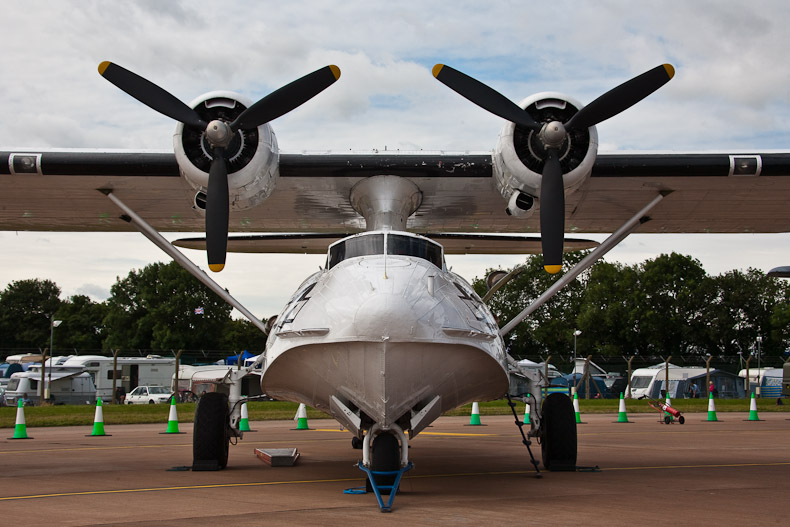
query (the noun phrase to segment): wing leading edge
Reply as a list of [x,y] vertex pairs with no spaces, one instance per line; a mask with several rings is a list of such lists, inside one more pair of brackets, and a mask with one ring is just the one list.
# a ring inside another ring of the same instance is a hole
[[[382,152],[359,154],[279,154],[279,179],[272,195],[260,206],[230,215],[230,231],[242,233],[277,232],[327,233],[352,232],[364,229],[364,221],[351,207],[348,197],[353,184],[372,175],[399,175],[415,182],[424,196],[420,208],[409,220],[409,229],[423,233],[537,233],[538,221],[507,216],[504,201],[493,183],[491,154],[407,153]],[[650,222],[640,227],[640,232],[790,232],[790,216],[785,213],[790,197],[790,153],[658,154],[599,154],[589,182],[566,199],[566,232],[612,232],[660,191],[673,191],[652,213]],[[124,152],[15,150],[0,152],[6,162],[0,164],[0,229],[55,231],[129,231],[128,223],[118,220],[119,212],[97,189],[110,189],[159,231],[200,232],[204,227],[204,214],[193,205],[194,192],[180,175],[174,154],[163,152]]]

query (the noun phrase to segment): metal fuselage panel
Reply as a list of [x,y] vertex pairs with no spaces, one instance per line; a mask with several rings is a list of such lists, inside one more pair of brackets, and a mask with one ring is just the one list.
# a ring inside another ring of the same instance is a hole
[[490,400],[502,396],[508,388],[504,347],[494,317],[463,279],[420,258],[410,256],[374,255],[347,259],[328,270],[317,273],[304,282],[280,316],[267,344],[265,368],[261,383],[264,391],[275,398],[304,403],[330,413],[330,396],[335,396],[359,409],[375,422],[385,427],[397,421],[413,409],[439,395],[443,412],[472,401]]

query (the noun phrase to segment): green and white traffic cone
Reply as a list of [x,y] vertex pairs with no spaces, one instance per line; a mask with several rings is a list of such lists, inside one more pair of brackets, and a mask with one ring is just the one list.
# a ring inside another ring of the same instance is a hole
[[104,424],[102,404],[101,398],[97,398],[97,402],[94,419],[94,425],[92,433],[88,436],[106,436],[109,435],[105,433]]
[[748,421],[760,421],[757,410],[756,400],[754,392],[752,392],[751,397],[749,416]]
[[296,430],[309,430],[307,419],[306,407],[304,403],[300,403],[300,405],[295,416],[294,420],[297,421],[297,426]]
[[707,421],[718,421],[716,413],[715,405],[713,395],[713,393],[709,393],[708,414]]
[[624,399],[624,395],[621,391],[619,405],[619,413],[617,423],[629,423],[626,412],[626,408]]
[[22,399],[19,399],[17,407],[16,419],[14,433],[13,437],[7,439],[33,439],[27,435],[26,426],[26,422],[24,412],[24,404]]
[[531,424],[530,417],[530,404],[526,402],[525,407],[525,411],[523,423],[526,424]]
[[[665,417],[669,417],[669,421],[670,423],[674,421],[673,415],[666,411],[664,412],[665,416]],[[671,402],[670,397],[667,393],[665,402],[668,407],[671,407]]]
[[164,434],[180,434],[179,427],[177,412],[176,407],[176,402],[175,396],[171,398],[167,428]]
[[574,393],[573,405],[575,416],[575,422],[578,424],[582,424],[579,405],[578,396],[578,392]]
[[247,402],[243,402],[241,408],[241,418],[239,424],[239,431],[251,431],[249,424],[249,419],[248,415]]
[[472,408],[471,417],[469,425],[472,426],[479,426],[482,424],[480,419],[479,406],[478,402],[472,402]]

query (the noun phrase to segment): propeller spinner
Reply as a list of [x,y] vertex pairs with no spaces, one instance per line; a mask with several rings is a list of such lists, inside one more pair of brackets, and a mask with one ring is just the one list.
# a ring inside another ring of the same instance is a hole
[[211,270],[217,272],[224,268],[226,258],[229,212],[228,175],[226,158],[226,149],[237,132],[242,129],[256,128],[293,110],[323,91],[341,77],[338,66],[330,65],[315,71],[276,90],[249,107],[229,123],[218,120],[207,123],[193,109],[159,86],[116,64],[106,61],[99,64],[98,71],[103,77],[125,92],[156,111],[188,126],[205,130],[207,140],[211,146],[213,157],[210,168],[206,206],[206,229],[208,266]]
[[559,150],[569,133],[575,130],[591,127],[624,111],[643,99],[668,82],[674,75],[674,69],[669,63],[658,66],[608,91],[580,110],[564,123],[557,121],[539,123],[525,110],[492,88],[469,76],[446,65],[438,64],[433,67],[433,74],[439,81],[480,107],[520,126],[536,131],[546,151],[546,161],[543,168],[540,195],[540,227],[545,271],[553,274],[561,271],[564,232],[565,210],[563,175],[559,157]]

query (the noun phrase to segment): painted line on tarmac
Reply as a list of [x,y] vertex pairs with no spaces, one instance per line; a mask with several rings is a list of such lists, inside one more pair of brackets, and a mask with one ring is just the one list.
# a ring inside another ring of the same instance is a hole
[[[420,432],[419,436],[446,436],[469,437],[479,437],[494,436],[498,436],[501,434],[487,433],[461,433],[439,432]],[[348,432],[347,430],[329,429],[314,429],[314,431],[321,432]]]
[[720,464],[679,465],[655,466],[633,467],[617,467],[601,469],[607,471],[618,471],[641,470],[674,469],[689,469],[712,468],[731,468],[754,467],[789,466],[790,462],[769,462],[765,463],[744,463]]
[[[30,454],[54,452],[104,451],[111,450],[125,450],[178,447],[192,447],[193,443],[179,443],[169,444],[164,443],[152,445],[140,445],[122,446],[124,445],[93,447],[69,447],[42,449],[0,450],[0,455],[5,454]],[[288,443],[313,443],[321,441],[342,441],[342,439],[288,439]],[[254,441],[250,440],[245,442],[242,446],[246,446],[272,444],[281,444],[284,440],[258,441]]]
[[[0,501],[14,501],[32,499],[87,496],[169,491],[209,489],[218,488],[233,488],[303,484],[329,483],[359,481],[361,476],[350,478],[280,481],[215,484],[148,488],[86,491],[0,497]],[[600,472],[615,471],[646,470],[681,469],[732,468],[757,467],[788,466],[790,462],[774,462],[772,463],[749,463],[698,465],[681,465],[603,468]],[[519,470],[517,471],[504,471],[482,472],[437,474],[413,475],[404,477],[404,480],[483,476],[520,475],[535,474],[534,470]]]

